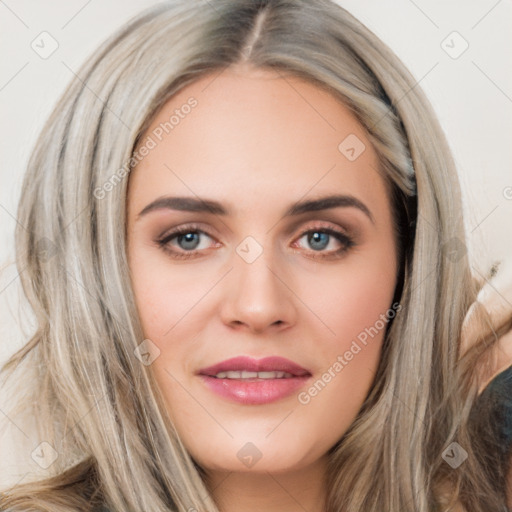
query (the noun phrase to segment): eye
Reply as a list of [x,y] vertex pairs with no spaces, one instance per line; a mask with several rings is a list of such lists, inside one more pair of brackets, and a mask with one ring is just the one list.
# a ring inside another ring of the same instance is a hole
[[[307,244],[312,248],[311,255],[308,257],[317,258],[328,258],[340,256],[346,252],[355,245],[353,239],[344,233],[331,228],[321,227],[316,227],[303,232],[299,240],[305,239]],[[335,246],[333,250],[326,251],[324,250],[331,245]],[[336,249],[336,244],[339,247]]]
[[[166,252],[170,254],[173,258],[180,259],[186,259],[196,256],[199,251],[203,250],[208,247],[200,247],[200,240],[204,235],[209,238],[212,238],[204,231],[199,229],[197,225],[187,225],[176,229],[165,235],[162,239],[157,240],[157,244]],[[175,247],[177,246],[179,250],[173,249],[170,247]]]

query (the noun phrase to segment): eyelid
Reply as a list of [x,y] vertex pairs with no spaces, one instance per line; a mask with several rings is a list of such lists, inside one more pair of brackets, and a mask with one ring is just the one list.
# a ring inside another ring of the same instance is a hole
[[[301,226],[305,225],[299,232],[301,237],[302,236],[312,229],[331,229],[347,236],[353,236],[353,229],[346,228],[332,222],[318,219],[319,220],[307,221],[300,221]],[[193,231],[198,231],[211,237],[215,237],[218,235],[209,233],[209,228],[203,228],[203,225],[199,222],[191,222],[183,225],[165,230],[162,234],[157,237],[158,242],[170,236]],[[286,230],[287,237],[298,230],[294,227]],[[293,236],[299,236],[296,234]]]
[[346,236],[350,236],[350,230],[346,228],[336,225],[332,222],[320,220],[315,221],[308,221],[304,227],[300,231],[302,236],[308,232],[315,229],[320,231],[322,229],[334,231],[335,232]]
[[212,238],[215,236],[212,234],[199,223],[192,222],[187,224],[181,225],[177,227],[165,230],[163,234],[157,237],[156,241],[162,241],[173,237],[183,233],[194,232],[199,232],[207,235]]

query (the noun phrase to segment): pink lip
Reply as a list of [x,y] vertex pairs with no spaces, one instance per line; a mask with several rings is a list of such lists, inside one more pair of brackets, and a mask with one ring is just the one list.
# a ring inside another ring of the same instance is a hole
[[[251,405],[270,403],[286,397],[299,389],[311,376],[310,372],[290,360],[280,357],[267,357],[259,360],[244,356],[239,356],[200,370],[198,374],[209,389],[221,396],[240,403]],[[219,380],[215,375],[227,371],[249,371],[253,372],[278,371],[289,373],[294,377],[277,379],[249,379],[241,380],[224,378]]]
[[214,376],[220,372],[227,371],[250,371],[254,372],[275,371],[282,371],[297,376],[309,375],[308,371],[297,364],[285,358],[274,356],[261,359],[255,359],[245,356],[239,356],[221,362],[217,364],[200,370],[198,374],[210,376]]

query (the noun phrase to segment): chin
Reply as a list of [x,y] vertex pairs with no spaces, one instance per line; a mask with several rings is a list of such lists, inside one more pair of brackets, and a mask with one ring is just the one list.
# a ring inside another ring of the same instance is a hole
[[295,443],[286,444],[277,439],[273,441],[245,441],[241,442],[235,441],[222,445],[218,445],[216,450],[212,452],[210,444],[206,450],[197,449],[201,454],[196,453],[193,457],[200,466],[207,470],[218,471],[257,473],[277,473],[298,470],[311,464],[322,457],[322,453],[314,453],[310,451],[304,451],[304,446],[300,446]]

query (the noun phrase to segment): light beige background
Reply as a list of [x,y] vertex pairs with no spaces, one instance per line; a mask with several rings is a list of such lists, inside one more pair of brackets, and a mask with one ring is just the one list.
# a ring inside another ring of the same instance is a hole
[[[349,10],[388,44],[409,68],[429,97],[446,132],[457,163],[464,192],[468,247],[477,272],[486,273],[492,264],[510,258],[512,251],[511,221],[512,217],[512,81],[512,2],[505,0],[339,0],[340,4]],[[157,2],[149,0],[55,0],[51,2],[32,0],[0,0],[0,105],[2,114],[0,128],[0,266],[7,266],[0,276],[0,363],[21,345],[33,328],[28,311],[19,318],[19,273],[13,264],[13,234],[16,221],[16,210],[24,168],[38,132],[64,88],[87,56],[113,31],[141,9]],[[26,426],[20,427],[3,413],[9,390],[0,390],[0,422],[9,428],[0,438],[0,485],[27,479],[36,471],[41,471],[31,459],[30,452],[40,443]],[[27,450],[14,453],[12,439],[15,433],[26,442]],[[58,46],[50,56],[45,56],[53,44]]]

